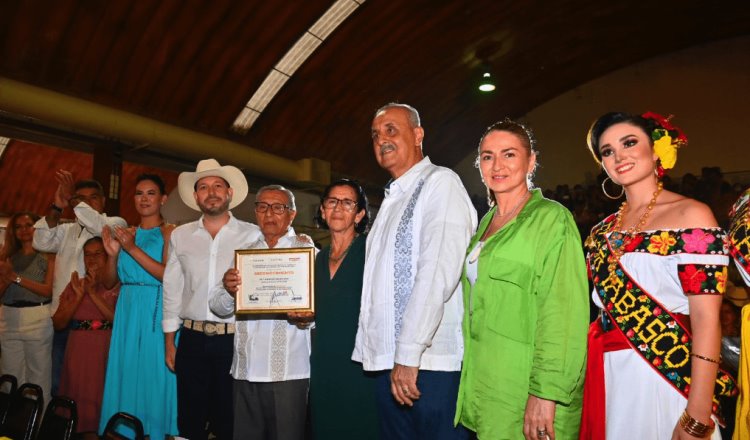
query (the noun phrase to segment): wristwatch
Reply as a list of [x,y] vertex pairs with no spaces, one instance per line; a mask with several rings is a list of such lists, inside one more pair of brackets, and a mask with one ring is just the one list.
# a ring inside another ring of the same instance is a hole
[[16,277],[14,281],[16,285],[17,284],[20,285],[21,283],[21,281],[22,279],[20,275]]

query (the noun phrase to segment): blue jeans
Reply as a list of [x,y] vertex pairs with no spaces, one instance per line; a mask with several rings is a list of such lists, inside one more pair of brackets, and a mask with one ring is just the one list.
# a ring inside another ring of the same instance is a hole
[[389,440],[469,440],[469,431],[461,425],[454,427],[453,422],[455,414],[458,389],[460,378],[460,372],[449,372],[420,370],[417,379],[417,386],[421,393],[421,397],[415,401],[412,407],[399,405],[391,394],[390,369],[379,373],[376,380],[376,397],[381,438]]

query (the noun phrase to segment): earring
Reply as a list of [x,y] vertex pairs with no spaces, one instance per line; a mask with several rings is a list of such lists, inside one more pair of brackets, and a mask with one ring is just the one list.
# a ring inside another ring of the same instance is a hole
[[607,191],[605,186],[606,184],[607,179],[608,180],[612,181],[610,177],[606,177],[603,181],[601,186],[603,192],[605,196],[613,200],[614,200],[618,199],[622,197],[624,193],[624,187],[621,186],[621,191],[619,195],[615,196],[610,195]]

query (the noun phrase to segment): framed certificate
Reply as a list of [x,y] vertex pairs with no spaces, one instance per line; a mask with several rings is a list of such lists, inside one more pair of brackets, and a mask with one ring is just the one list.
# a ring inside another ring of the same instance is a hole
[[314,312],[314,268],[315,248],[259,249],[235,250],[235,267],[240,273],[242,282],[236,295],[236,313],[273,314],[291,312]]

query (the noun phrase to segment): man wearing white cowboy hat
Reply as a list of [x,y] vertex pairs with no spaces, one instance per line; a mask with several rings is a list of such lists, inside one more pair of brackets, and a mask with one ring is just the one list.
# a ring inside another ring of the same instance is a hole
[[[182,172],[178,179],[178,189],[181,198],[186,205],[203,213],[199,220],[180,226],[173,231],[170,242],[169,255],[164,275],[164,309],[162,325],[164,330],[167,364],[177,374],[178,412],[178,426],[180,436],[194,440],[207,439],[206,422],[218,439],[232,439],[233,410],[232,401],[232,378],[229,373],[233,354],[234,315],[222,318],[210,312],[208,303],[210,290],[221,281],[221,277],[233,264],[236,244],[256,241],[262,235],[256,225],[236,219],[229,210],[244,201],[248,191],[248,185],[242,172],[234,166],[221,166],[214,158],[199,161],[195,172]],[[175,333],[181,328],[178,350],[175,347]]]

